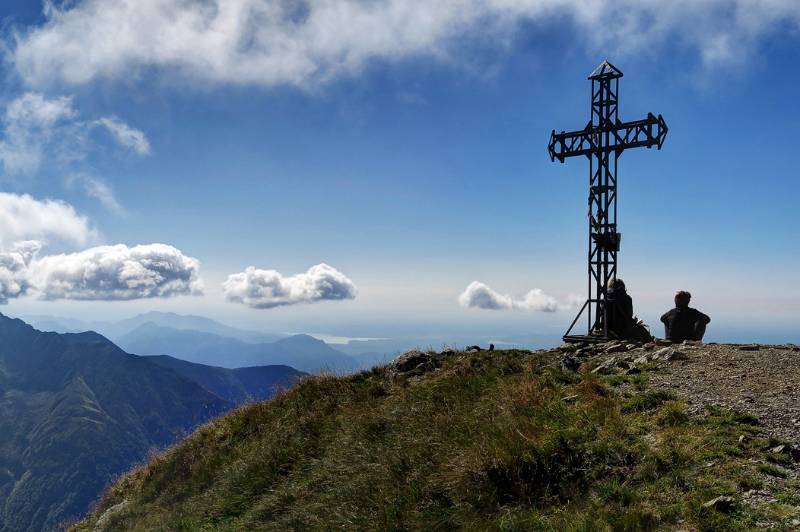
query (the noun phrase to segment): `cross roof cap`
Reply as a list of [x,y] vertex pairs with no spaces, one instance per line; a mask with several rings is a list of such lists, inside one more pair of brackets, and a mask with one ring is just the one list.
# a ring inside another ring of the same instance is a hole
[[605,60],[589,75],[588,79],[591,80],[608,79],[619,78],[623,76],[622,72],[607,60]]

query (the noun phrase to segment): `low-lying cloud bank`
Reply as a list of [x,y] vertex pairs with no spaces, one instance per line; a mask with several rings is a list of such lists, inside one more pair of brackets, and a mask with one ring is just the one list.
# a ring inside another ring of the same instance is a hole
[[8,299],[29,295],[45,300],[56,300],[60,299],[108,301],[164,297],[202,293],[202,283],[199,278],[199,262],[171,246],[159,243],[130,247],[122,244],[95,247],[74,253],[40,256],[41,243],[36,241],[17,242],[9,251],[0,252],[0,303],[6,303]]
[[241,303],[253,308],[266,309],[303,303],[355,299],[357,292],[356,285],[341,272],[324,263],[310,267],[308,271],[285,278],[278,271],[258,269],[252,266],[247,268],[242,272],[230,275],[223,284],[224,293],[229,301]]
[[458,298],[459,305],[466,308],[477,308],[489,310],[529,310],[545,312],[553,312],[575,308],[583,300],[578,296],[570,296],[564,303],[536,288],[531,290],[521,299],[515,299],[511,296],[497,292],[481,282],[473,281]]

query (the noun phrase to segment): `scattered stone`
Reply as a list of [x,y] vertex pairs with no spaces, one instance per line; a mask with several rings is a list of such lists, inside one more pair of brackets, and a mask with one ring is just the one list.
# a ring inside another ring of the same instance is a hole
[[646,354],[642,356],[637,358],[633,361],[634,366],[643,366],[649,363],[649,360]]
[[742,345],[737,348],[741,351],[758,351],[760,350],[760,346],[755,344],[751,344],[747,345]]
[[787,448],[787,446],[783,444],[781,444],[771,449],[770,452],[774,454],[780,454],[784,452]]
[[565,371],[577,372],[581,365],[581,361],[574,356],[570,355],[566,355],[560,360],[561,369]]
[[703,504],[703,508],[710,508],[720,512],[726,513],[731,512],[734,508],[734,501],[732,497],[726,496],[719,496]]
[[791,525],[796,527],[800,527],[800,519],[792,519],[791,524]]
[[749,440],[748,436],[743,434],[739,436],[738,441],[741,445],[742,444]]
[[436,353],[425,352],[414,350],[403,354],[394,359],[389,365],[387,369],[387,376],[393,380],[402,375],[410,376],[419,375],[437,368],[441,365],[441,358],[445,355],[440,355]]
[[677,350],[672,350],[663,357],[664,361],[681,360],[686,360],[689,358],[687,354],[681,351]]
[[652,358],[657,359],[662,357],[667,354],[671,352],[672,350],[671,348],[667,347],[668,348],[663,348],[656,351],[652,356]]
[[562,397],[562,401],[566,402],[568,403],[573,402],[580,396],[576,395],[572,395],[568,396]]
[[573,353],[575,356],[582,357],[589,356],[594,354],[592,347],[589,346],[580,348]]
[[622,342],[613,342],[604,349],[604,353],[614,353],[628,350]]
[[636,349],[638,346],[635,344],[626,344],[625,346],[626,350],[630,351],[631,350]]
[[592,370],[592,374],[604,374],[608,373],[616,367],[617,361],[616,357],[610,357]]

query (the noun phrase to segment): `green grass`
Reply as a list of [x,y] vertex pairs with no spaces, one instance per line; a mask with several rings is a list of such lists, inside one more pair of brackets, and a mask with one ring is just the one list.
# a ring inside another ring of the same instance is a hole
[[[105,510],[126,500],[126,507],[105,517],[106,529],[145,530],[287,530],[296,529],[395,530],[642,530],[679,528],[701,530],[747,530],[760,520],[788,518],[785,506],[792,500],[784,496],[781,511],[739,504],[739,492],[758,484],[764,473],[750,460],[763,451],[738,444],[738,436],[754,427],[724,409],[693,419],[673,394],[648,389],[646,377],[636,378],[630,397],[621,397],[607,381],[586,373],[578,375],[554,369],[554,355],[512,351],[449,356],[439,369],[420,377],[389,382],[383,368],[346,377],[312,377],[273,401],[246,406],[203,427],[181,443],[112,485],[95,512],[73,529],[92,530]],[[703,508],[701,504],[721,494],[737,497],[736,511],[726,514]]]
[[781,468],[771,464],[765,463],[758,466],[759,471],[767,475],[782,478],[786,478],[788,475],[786,471]]
[[678,398],[676,394],[670,391],[658,390],[653,391],[645,391],[642,393],[638,393],[624,400],[622,406],[623,412],[628,413],[638,411],[652,410],[661,404],[667,401],[672,401]]

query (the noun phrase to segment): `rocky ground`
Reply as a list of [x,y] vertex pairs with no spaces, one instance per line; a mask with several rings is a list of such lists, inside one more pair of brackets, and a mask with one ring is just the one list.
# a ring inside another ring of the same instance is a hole
[[748,413],[758,418],[761,425],[770,435],[800,446],[800,347],[793,345],[764,345],[706,344],[687,342],[678,345],[660,341],[647,344],[628,344],[619,342],[591,345],[563,346],[561,350],[566,353],[566,365],[570,364],[570,358],[590,360],[599,365],[593,370],[598,373],[636,373],[647,368],[651,385],[676,392],[690,405],[690,412],[697,413],[709,407],[725,407]]
[[[575,370],[587,363],[593,373],[612,377],[635,375],[646,372],[649,386],[674,392],[689,405],[689,414],[700,415],[716,407],[734,410],[752,418],[766,442],[767,460],[760,460],[759,466],[766,468],[765,483],[758,489],[745,490],[741,494],[742,499],[752,505],[776,503],[775,496],[787,479],[797,484],[800,475],[800,345],[725,344],[690,342],[679,344],[658,340],[647,344],[615,341],[597,344],[562,345],[560,363],[563,369]],[[758,524],[758,528],[772,529],[785,527],[771,521]],[[791,519],[790,530],[800,530],[800,519]],[[741,435],[740,443],[751,436]],[[719,504],[718,500],[707,504]]]
[[[688,415],[703,417],[715,411],[734,411],[737,419],[751,425],[752,430],[739,436],[739,447],[757,447],[756,457],[748,459],[760,474],[756,487],[744,485],[735,498],[723,496],[707,501],[705,505],[724,512],[736,500],[753,507],[782,507],[784,513],[755,523],[755,528],[800,530],[800,520],[795,507],[800,498],[797,488],[800,484],[800,347],[793,345],[778,345],[704,344],[700,342],[673,343],[661,340],[648,343],[615,341],[593,344],[565,344],[556,349],[537,351],[546,365],[560,365],[563,370],[573,372],[591,372],[605,379],[624,397],[633,395],[644,380],[648,388],[674,393],[687,404]],[[425,353],[417,351],[400,356],[390,365],[389,374],[415,377],[437,369],[443,359],[453,353]],[[711,462],[705,465],[711,469],[716,465]]]
[[800,346],[759,346],[707,345],[684,350],[687,358],[667,365],[661,371],[652,373],[651,383],[658,386],[672,388],[685,398],[697,410],[707,405],[728,407],[747,412],[756,416],[766,430],[775,436],[789,441],[796,445],[800,443]]

